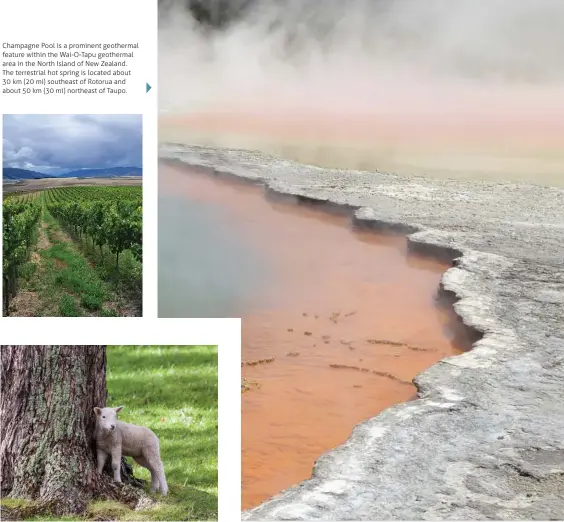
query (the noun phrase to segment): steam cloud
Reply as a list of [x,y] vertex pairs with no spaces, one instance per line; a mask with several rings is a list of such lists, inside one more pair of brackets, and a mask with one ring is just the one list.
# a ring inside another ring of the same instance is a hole
[[[178,116],[205,113],[239,115],[237,123],[250,132],[268,124],[283,127],[288,133],[299,130],[300,137],[331,134],[332,138],[385,142],[388,147],[424,143],[428,147],[446,143],[495,145],[498,151],[519,146],[544,152],[564,148],[564,2],[560,0],[283,0],[256,0],[222,30],[205,30],[186,10],[167,6],[161,10],[159,65],[160,71],[160,108]],[[209,116],[200,123],[212,127]]]

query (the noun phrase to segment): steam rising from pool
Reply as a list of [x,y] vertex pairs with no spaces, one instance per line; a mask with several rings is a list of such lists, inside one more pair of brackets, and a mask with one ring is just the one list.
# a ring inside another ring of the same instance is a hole
[[332,166],[376,169],[415,174],[522,179],[547,183],[564,183],[564,30],[564,2],[557,0],[490,0],[484,3],[470,0],[348,0],[256,0],[225,28],[214,31],[204,30],[186,11],[170,6],[161,10],[160,54],[161,139],[260,149],[304,161]]

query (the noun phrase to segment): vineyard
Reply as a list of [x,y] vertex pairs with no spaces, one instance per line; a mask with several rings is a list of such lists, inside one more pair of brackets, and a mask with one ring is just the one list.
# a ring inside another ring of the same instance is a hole
[[103,247],[107,245],[112,253],[116,254],[116,268],[119,263],[119,256],[122,251],[130,248],[136,258],[141,262],[142,248],[142,209],[141,190],[136,187],[68,187],[49,190],[44,193],[48,211],[66,227],[71,229],[81,237],[87,237],[103,251]]
[[[3,232],[4,250],[3,265],[4,315],[141,315],[142,213],[142,187],[86,187],[80,186],[56,188],[5,198],[3,208],[4,228]],[[53,309],[53,303],[58,303],[57,309]]]
[[3,205],[3,283],[4,315],[6,315],[10,298],[15,294],[18,275],[18,268],[27,261],[41,209],[38,199],[35,195],[27,194],[17,198],[8,198]]

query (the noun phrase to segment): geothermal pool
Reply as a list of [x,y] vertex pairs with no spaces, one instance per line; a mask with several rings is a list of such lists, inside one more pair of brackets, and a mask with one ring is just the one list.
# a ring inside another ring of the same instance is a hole
[[325,167],[387,172],[394,174],[470,180],[501,180],[564,186],[564,99],[559,86],[533,85],[512,86],[414,83],[351,85],[341,78],[312,93],[290,90],[283,95],[273,87],[271,92],[257,92],[253,99],[234,97],[230,103],[214,104],[187,112],[162,112],[160,120],[160,141],[254,150],[303,163]]
[[470,345],[450,308],[439,306],[436,298],[441,275],[450,265],[408,254],[404,238],[353,230],[347,217],[267,198],[261,187],[224,179],[177,164],[159,164],[159,316],[164,317],[243,317],[242,353],[244,390],[242,397],[242,509],[253,507],[280,491],[310,477],[314,461],[326,451],[346,441],[356,424],[399,402],[411,400],[417,392],[410,380],[418,373],[446,356],[459,354]]

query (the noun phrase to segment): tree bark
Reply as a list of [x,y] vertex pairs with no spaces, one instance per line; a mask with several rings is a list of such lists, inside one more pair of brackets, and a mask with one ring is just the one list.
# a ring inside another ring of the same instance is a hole
[[0,405],[1,421],[0,464],[0,488],[3,496],[33,500],[48,506],[49,511],[57,515],[82,512],[89,501],[95,497],[121,499],[123,486],[113,484],[109,477],[98,475],[96,468],[93,434],[95,425],[94,406],[106,406],[106,346],[12,346],[1,346],[0,370],[1,384]]

